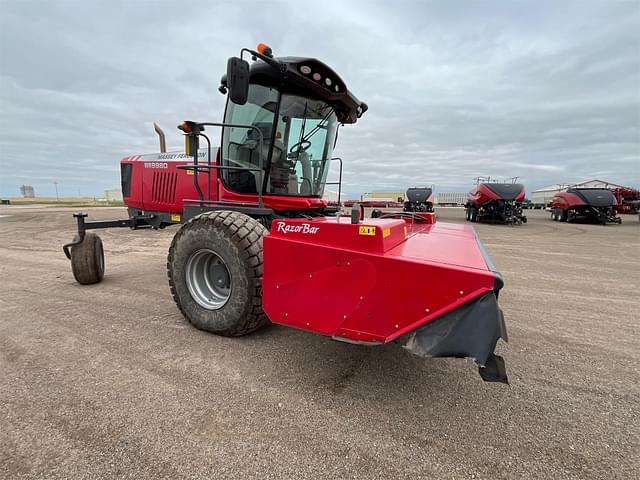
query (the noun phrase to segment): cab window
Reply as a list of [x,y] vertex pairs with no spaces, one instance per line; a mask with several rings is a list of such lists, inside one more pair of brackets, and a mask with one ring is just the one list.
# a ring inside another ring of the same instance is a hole
[[260,136],[256,130],[242,127],[223,127],[222,156],[222,165],[237,168],[238,170],[222,169],[222,178],[229,189],[241,193],[258,193],[258,183],[262,177],[259,172],[254,170],[260,166],[260,153],[262,155],[263,168],[268,164],[274,120],[279,98],[279,92],[275,89],[255,84],[250,86],[248,102],[241,106],[229,101],[224,122],[241,125],[252,125],[258,128],[262,134],[263,140],[262,153],[260,149]]

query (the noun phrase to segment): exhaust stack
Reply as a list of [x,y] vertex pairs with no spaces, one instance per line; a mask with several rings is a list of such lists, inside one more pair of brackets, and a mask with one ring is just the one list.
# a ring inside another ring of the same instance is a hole
[[165,135],[164,131],[160,128],[158,124],[154,122],[154,129],[156,133],[157,133],[159,137],[160,147],[160,153],[166,153],[166,142]]

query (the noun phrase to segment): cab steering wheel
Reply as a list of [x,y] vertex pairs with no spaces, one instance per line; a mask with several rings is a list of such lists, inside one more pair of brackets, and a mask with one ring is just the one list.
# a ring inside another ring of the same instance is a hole
[[289,158],[293,158],[297,156],[298,154],[307,150],[311,147],[311,142],[308,140],[302,140],[302,141],[295,144],[290,148],[289,153],[287,156]]

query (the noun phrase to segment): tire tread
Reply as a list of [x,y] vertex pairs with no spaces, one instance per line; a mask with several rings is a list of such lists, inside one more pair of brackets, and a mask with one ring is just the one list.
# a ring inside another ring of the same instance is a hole
[[262,308],[262,275],[263,271],[262,242],[263,235],[267,230],[260,222],[239,212],[223,210],[203,213],[189,220],[175,235],[170,246],[167,261],[167,273],[171,294],[177,306],[186,319],[191,322],[181,303],[172,274],[171,265],[174,259],[174,248],[186,231],[185,226],[195,224],[210,224],[215,228],[220,228],[226,230],[231,238],[235,240],[245,256],[245,263],[252,268],[247,269],[251,276],[254,285],[251,297],[248,301],[251,306],[243,320],[227,330],[214,332],[224,336],[240,336],[248,334],[269,323],[268,319]]
[[98,254],[102,255],[102,265],[104,265],[104,256],[102,242],[99,236],[93,233],[86,232],[83,241],[78,245],[73,246],[71,250],[71,262],[72,272],[75,279],[79,284],[84,285],[99,283],[103,278],[105,269],[101,269],[96,257]]

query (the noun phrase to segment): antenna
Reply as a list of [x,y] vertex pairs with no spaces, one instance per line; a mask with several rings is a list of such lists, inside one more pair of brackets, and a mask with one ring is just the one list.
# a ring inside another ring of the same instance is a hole
[[474,178],[475,182],[476,180],[476,185],[478,185],[481,183],[487,183],[491,181],[491,177],[489,176],[479,176]]

